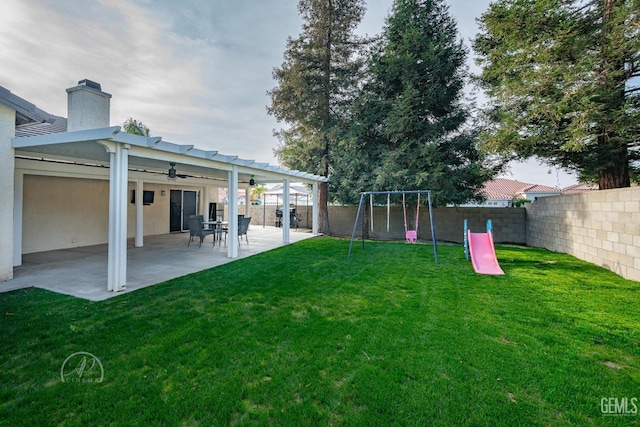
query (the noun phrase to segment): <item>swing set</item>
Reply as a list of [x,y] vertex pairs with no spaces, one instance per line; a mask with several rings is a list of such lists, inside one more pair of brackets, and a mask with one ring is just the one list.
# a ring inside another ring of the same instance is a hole
[[[407,243],[416,243],[418,239],[418,230],[420,207],[420,198],[421,194],[426,194],[429,210],[429,214],[431,233],[435,263],[438,264],[437,255],[437,250],[435,232],[432,212],[431,191],[427,190],[413,190],[409,191],[384,191],[362,192],[352,234],[348,254],[348,259],[350,256],[359,220],[365,204],[366,197],[369,196],[370,208],[370,227],[372,233],[374,228],[373,205],[373,197],[377,195],[387,195],[387,206],[386,229],[389,233],[390,225],[390,207],[391,195],[402,194],[402,201],[405,237]],[[406,199],[406,194],[417,194],[417,200],[415,224],[415,228],[411,230],[408,226],[407,218]],[[363,212],[361,227],[362,246],[364,249],[365,235],[365,216]]]

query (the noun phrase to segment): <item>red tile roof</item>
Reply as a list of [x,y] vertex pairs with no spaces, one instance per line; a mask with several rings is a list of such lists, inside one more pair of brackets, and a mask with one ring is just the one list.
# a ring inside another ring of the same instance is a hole
[[492,199],[511,199],[515,197],[521,198],[523,193],[555,193],[562,194],[562,189],[555,187],[526,183],[520,181],[501,178],[498,178],[493,180],[486,182],[484,186],[483,192],[486,197]]
[[598,185],[594,184],[583,183],[580,183],[567,187],[563,189],[563,194],[576,194],[588,192],[592,191],[596,191],[599,189]]

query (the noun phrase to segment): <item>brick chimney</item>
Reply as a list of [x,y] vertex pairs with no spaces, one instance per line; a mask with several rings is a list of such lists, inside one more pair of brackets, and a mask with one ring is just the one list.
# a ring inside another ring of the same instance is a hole
[[110,126],[110,99],[112,95],[102,91],[100,84],[89,80],[85,79],[78,82],[77,86],[66,89],[68,96],[68,113],[67,132],[106,127]]

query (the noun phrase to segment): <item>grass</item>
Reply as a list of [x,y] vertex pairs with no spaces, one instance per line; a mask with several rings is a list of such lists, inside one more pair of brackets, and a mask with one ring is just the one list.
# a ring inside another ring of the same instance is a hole
[[[439,246],[439,265],[434,265],[431,246],[386,242],[367,243],[365,250],[355,246],[350,260],[345,259],[349,241],[319,237],[101,302],[93,303],[36,289],[0,294],[0,402],[0,424],[5,425],[337,425],[600,425],[640,423],[640,415],[612,417],[601,414],[601,398],[640,398],[640,285],[566,255],[535,249],[501,246],[496,250],[506,276],[476,276],[459,246]],[[61,363],[78,350],[93,353],[104,366],[104,382],[61,382]]]

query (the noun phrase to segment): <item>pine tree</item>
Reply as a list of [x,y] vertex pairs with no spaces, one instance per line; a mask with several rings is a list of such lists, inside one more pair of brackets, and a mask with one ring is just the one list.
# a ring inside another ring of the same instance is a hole
[[[273,70],[273,76],[279,85],[270,91],[271,103],[267,111],[279,121],[285,122],[289,127],[276,132],[281,144],[274,152],[285,166],[327,176],[331,176],[331,154],[335,143],[335,137],[344,123],[356,87],[360,65],[356,55],[361,44],[359,39],[354,34],[355,29],[363,17],[365,9],[363,0],[299,0],[298,8],[304,22],[299,37],[288,39],[283,64]],[[328,185],[322,182],[319,188],[320,228],[322,232],[329,233],[327,206],[328,196]]]
[[458,203],[481,198],[479,193],[483,183],[496,172],[491,168],[485,167],[484,160],[476,148],[477,132],[465,126],[469,118],[469,108],[464,105],[465,66],[466,52],[457,32],[456,24],[443,0],[395,0],[379,43],[370,61],[370,78],[365,86],[355,128],[361,150],[374,160],[370,172],[373,178],[371,187],[378,190],[401,189],[411,190],[428,189],[433,191],[435,204]]
[[637,179],[639,154],[637,149],[640,118],[640,87],[631,78],[640,76],[640,0],[497,0],[481,18],[481,32],[474,41],[474,48],[480,56],[479,64],[484,67],[479,80],[493,102],[489,116],[492,122],[491,130],[483,137],[489,149],[516,158],[525,158],[535,155],[553,165],[577,171],[582,179],[598,182],[601,189],[629,187],[631,177]]

